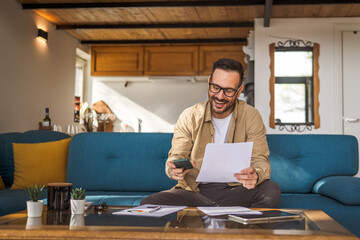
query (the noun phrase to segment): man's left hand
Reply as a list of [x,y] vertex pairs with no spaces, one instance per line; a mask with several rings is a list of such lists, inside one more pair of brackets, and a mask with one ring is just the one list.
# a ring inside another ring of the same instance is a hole
[[249,189],[253,189],[256,185],[258,178],[258,176],[255,169],[253,167],[249,167],[240,171],[240,173],[235,173],[234,176],[245,188]]

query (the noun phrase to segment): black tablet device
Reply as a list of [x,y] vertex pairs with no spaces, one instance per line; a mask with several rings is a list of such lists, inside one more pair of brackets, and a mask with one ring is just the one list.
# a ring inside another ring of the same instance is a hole
[[295,213],[291,213],[277,210],[270,210],[268,211],[262,211],[261,210],[262,214],[250,214],[246,215],[234,214],[229,214],[228,219],[234,221],[239,222],[245,224],[251,224],[265,222],[288,220],[300,219],[301,218],[300,214]]

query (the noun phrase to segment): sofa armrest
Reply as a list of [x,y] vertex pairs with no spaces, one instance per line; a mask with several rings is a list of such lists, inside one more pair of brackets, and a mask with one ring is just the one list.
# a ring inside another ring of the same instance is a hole
[[314,193],[318,193],[334,199],[344,204],[349,205],[360,205],[360,178],[348,176],[331,176],[322,179],[316,182],[312,190]]

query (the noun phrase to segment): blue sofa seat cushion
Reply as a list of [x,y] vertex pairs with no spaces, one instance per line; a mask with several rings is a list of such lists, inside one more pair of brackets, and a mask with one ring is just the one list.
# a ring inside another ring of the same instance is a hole
[[314,193],[319,193],[326,196],[336,200],[344,204],[349,205],[360,205],[360,178],[353,177],[347,176],[331,176],[320,180],[314,185],[313,190]]
[[105,201],[107,205],[130,206],[136,206],[140,205],[141,200],[150,195],[154,193],[155,192],[133,192],[113,191],[86,191],[86,201],[90,201],[94,202],[95,205],[101,204]]
[[[28,192],[24,189],[18,189],[14,190],[6,189],[0,191],[0,207],[0,216],[1,216],[5,215],[24,210],[26,209],[26,201],[30,200]],[[40,197],[40,199],[46,199],[47,197],[47,189],[45,189],[41,192]]]

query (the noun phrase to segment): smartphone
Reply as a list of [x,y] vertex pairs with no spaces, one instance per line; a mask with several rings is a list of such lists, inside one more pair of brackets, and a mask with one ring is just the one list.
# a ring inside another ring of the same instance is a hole
[[185,158],[181,159],[173,160],[173,162],[177,169],[178,168],[184,168],[184,170],[188,169],[192,169],[193,167],[191,163],[188,158]]

